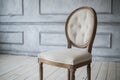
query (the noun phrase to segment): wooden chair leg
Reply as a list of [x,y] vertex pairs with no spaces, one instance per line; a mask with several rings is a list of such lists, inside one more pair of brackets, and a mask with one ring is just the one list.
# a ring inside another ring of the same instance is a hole
[[87,76],[88,80],[91,80],[91,69],[90,65],[91,64],[87,65]]
[[68,68],[68,80],[70,80],[70,70]]
[[39,66],[39,79],[42,80],[43,80],[43,63],[40,63]]
[[70,69],[70,80],[75,80],[75,69]]

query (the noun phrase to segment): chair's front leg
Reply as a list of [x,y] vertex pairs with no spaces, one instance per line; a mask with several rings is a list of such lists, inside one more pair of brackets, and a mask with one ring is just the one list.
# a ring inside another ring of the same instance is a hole
[[43,63],[39,63],[39,79],[42,80],[43,80]]
[[68,69],[68,80],[70,80],[70,69]]
[[75,71],[77,70],[73,69],[70,69],[70,80],[75,80]]
[[87,76],[88,80],[91,80],[91,67],[89,66],[92,64],[87,65]]

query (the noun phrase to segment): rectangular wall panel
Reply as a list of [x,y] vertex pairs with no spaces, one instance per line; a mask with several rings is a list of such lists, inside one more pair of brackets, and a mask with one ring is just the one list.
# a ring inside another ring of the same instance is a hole
[[111,48],[111,41],[112,35],[109,33],[98,33],[95,38],[94,47],[101,48]]
[[24,37],[23,32],[0,32],[0,44],[23,44],[24,42],[24,38],[23,40]]
[[[65,34],[59,33],[41,33],[41,42],[40,40],[41,45],[47,45],[56,46],[67,45],[67,43],[66,39]],[[94,46],[94,47],[101,48],[110,48],[111,46],[111,34],[109,33],[97,33],[97,35],[95,39]]]
[[90,6],[94,8],[98,13],[111,13],[111,0],[39,0],[41,1],[40,4],[41,2],[40,7],[41,14],[65,14],[70,13],[73,9],[83,6]]
[[67,41],[66,43],[66,38],[64,34],[54,33],[41,33],[41,43],[40,41],[41,45],[66,45]]
[[23,0],[0,0],[0,16],[4,16],[17,15],[22,15],[23,13],[22,8],[23,10]]

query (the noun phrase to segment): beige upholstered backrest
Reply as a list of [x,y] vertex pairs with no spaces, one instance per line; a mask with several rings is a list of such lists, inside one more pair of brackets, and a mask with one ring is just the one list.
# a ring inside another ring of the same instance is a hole
[[91,40],[95,39],[94,38],[94,35],[96,31],[95,32],[96,26],[96,19],[97,21],[96,16],[96,14],[94,10],[92,8],[88,7],[83,7],[79,8],[73,11],[69,16],[66,23],[66,29],[65,27],[66,31],[66,35],[68,40],[74,45],[78,47],[86,47],[90,45],[90,42],[92,42]]

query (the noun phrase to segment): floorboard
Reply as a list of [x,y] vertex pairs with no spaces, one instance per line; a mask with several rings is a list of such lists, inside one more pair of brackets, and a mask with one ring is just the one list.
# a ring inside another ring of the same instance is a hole
[[117,76],[116,74],[117,80],[120,80],[120,63],[118,62],[116,62],[116,69],[117,67],[116,72]]
[[103,62],[101,68],[99,72],[99,74],[96,80],[106,80],[107,79],[108,67],[108,62]]
[[107,79],[108,80],[116,80],[116,63],[114,62],[109,62],[108,72]]

